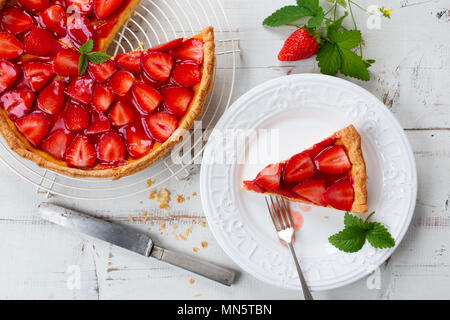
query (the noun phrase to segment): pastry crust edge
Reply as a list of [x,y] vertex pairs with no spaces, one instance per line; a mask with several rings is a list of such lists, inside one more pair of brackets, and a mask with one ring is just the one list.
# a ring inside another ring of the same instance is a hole
[[0,110],[0,132],[12,150],[22,157],[35,163],[40,167],[62,174],[74,177],[83,177],[106,178],[112,177],[115,180],[138,172],[149,166],[158,160],[183,139],[183,134],[192,127],[194,121],[201,113],[207,96],[211,90],[215,64],[215,48],[213,27],[210,26],[202,30],[200,34],[204,43],[204,59],[202,69],[202,78],[197,91],[187,113],[179,124],[179,126],[169,139],[140,159],[132,161],[125,165],[114,168],[102,169],[79,169],[66,166],[48,160],[35,152],[29,143],[22,140],[21,135],[15,127],[11,127],[9,123],[10,121],[4,110]]
[[[366,213],[368,209],[367,204],[367,195],[366,180],[367,178],[365,161],[362,153],[361,144],[361,139],[359,134],[352,124],[351,125],[335,133],[338,139],[335,144],[342,145],[346,148],[349,159],[352,164],[351,175],[352,175],[354,192],[354,199],[351,212],[356,213]],[[265,192],[263,193],[282,197],[291,201],[301,202],[306,204],[315,205],[314,203],[303,199],[293,198],[270,192]],[[247,187],[246,185],[242,184],[242,188],[248,191],[255,192]],[[330,205],[326,207],[333,208]]]

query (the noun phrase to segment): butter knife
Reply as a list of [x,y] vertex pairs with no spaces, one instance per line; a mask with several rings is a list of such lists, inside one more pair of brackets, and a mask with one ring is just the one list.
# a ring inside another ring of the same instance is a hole
[[146,257],[152,257],[165,262],[184,269],[225,285],[229,286],[234,282],[235,276],[234,271],[200,259],[192,257],[188,255],[157,246],[148,235],[132,229],[63,207],[50,203],[43,202],[39,206],[39,213],[40,217],[51,222],[89,236],[129,250]]

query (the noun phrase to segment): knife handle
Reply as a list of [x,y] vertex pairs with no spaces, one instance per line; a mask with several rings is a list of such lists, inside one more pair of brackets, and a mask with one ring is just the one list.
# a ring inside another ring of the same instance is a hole
[[235,281],[235,271],[214,264],[188,255],[163,248],[157,246],[154,246],[150,256],[170,264],[192,272],[209,279],[220,283],[229,286]]

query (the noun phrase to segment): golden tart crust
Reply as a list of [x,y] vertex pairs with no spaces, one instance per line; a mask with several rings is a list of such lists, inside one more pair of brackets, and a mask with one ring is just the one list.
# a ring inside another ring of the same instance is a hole
[[196,118],[200,115],[207,96],[211,89],[215,64],[215,49],[213,28],[211,26],[204,29],[195,37],[203,40],[204,44],[204,59],[202,67],[202,78],[200,83],[194,89],[194,96],[186,114],[179,122],[179,126],[168,140],[163,143],[156,143],[151,151],[143,157],[136,160],[129,159],[127,164],[114,168],[102,168],[80,169],[69,167],[65,162],[57,160],[45,152],[32,147],[25,137],[19,133],[14,124],[8,117],[3,109],[0,109],[0,132],[3,136],[11,149],[24,158],[34,162],[39,166],[55,172],[74,177],[90,177],[105,178],[110,177],[116,179],[133,174],[149,166],[159,159],[168,151],[181,141],[185,130],[189,130],[192,126]]

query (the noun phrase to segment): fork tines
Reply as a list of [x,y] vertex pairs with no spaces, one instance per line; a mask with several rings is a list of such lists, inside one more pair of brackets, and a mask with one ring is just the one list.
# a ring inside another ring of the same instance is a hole
[[[285,230],[286,229],[293,228],[293,224],[291,218],[289,210],[284,199],[285,198],[278,199],[280,198],[276,196],[271,195],[265,198],[268,209],[274,225],[277,231]],[[268,197],[270,200],[271,205],[269,205]],[[275,202],[274,200],[275,197]]]

